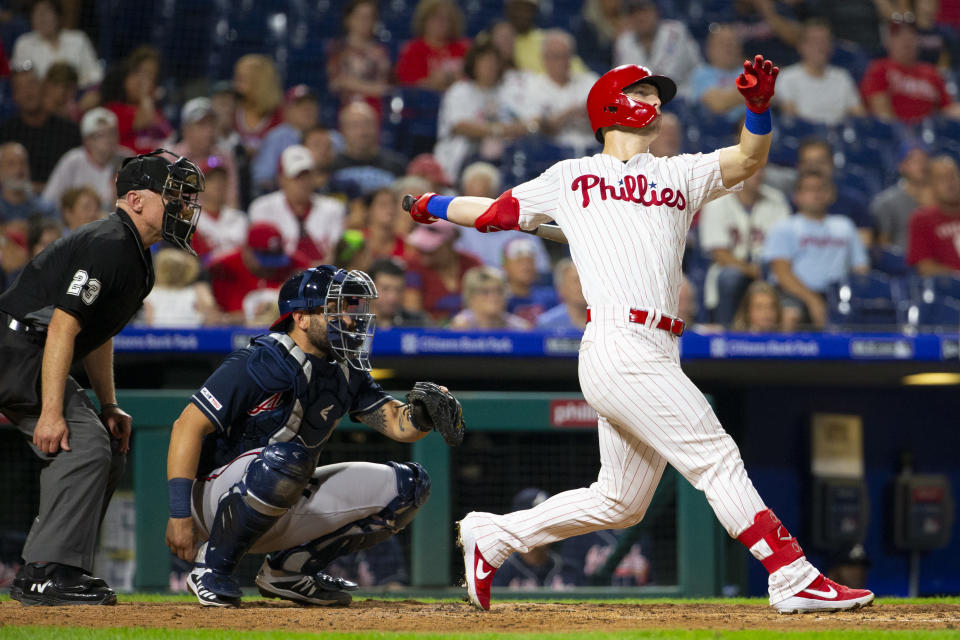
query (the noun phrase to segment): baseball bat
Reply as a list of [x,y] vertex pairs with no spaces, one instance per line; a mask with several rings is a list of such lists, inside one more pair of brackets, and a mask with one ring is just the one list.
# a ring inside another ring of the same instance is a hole
[[[542,224],[532,230],[526,230],[520,229],[525,233],[532,234],[547,240],[563,244],[569,244],[568,240],[560,227],[554,224]],[[406,194],[402,199],[401,205],[404,210],[409,212],[416,202],[416,198],[410,194]]]

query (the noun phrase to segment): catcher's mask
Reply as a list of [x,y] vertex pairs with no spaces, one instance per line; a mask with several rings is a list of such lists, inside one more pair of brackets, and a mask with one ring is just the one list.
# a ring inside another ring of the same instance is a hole
[[[130,190],[145,189],[158,193],[164,201],[164,213],[161,231],[163,239],[192,254],[197,255],[190,244],[199,219],[201,207],[197,195],[205,189],[204,175],[197,165],[185,157],[178,156],[164,149],[157,149],[152,152],[125,159],[120,166],[116,184],[118,197],[122,197]],[[163,155],[167,155],[176,159],[172,162]]]
[[278,305],[281,314],[270,330],[290,330],[292,312],[323,309],[327,327],[327,334],[333,357],[359,370],[367,371],[371,369],[369,354],[375,329],[375,315],[370,310],[370,301],[379,297],[371,277],[362,271],[340,269],[331,265],[321,265],[292,276],[280,289]]

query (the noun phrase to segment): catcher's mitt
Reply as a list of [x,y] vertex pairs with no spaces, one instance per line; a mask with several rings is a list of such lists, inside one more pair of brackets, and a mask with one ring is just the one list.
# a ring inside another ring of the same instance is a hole
[[411,419],[415,427],[421,431],[437,430],[449,446],[456,446],[462,442],[464,433],[464,424],[461,404],[453,395],[442,389],[439,385],[429,382],[417,382],[411,391],[406,394],[405,399],[411,410]]

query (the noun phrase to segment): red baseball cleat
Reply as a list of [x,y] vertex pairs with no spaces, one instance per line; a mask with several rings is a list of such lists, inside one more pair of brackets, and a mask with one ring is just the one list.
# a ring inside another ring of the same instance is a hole
[[473,514],[468,514],[465,518],[458,523],[458,543],[463,552],[465,573],[465,581],[470,602],[477,607],[483,610],[489,610],[491,593],[492,580],[496,570],[481,554],[476,543],[476,538],[466,521]]
[[821,575],[800,592],[773,605],[781,614],[852,610],[870,605],[874,599],[874,595],[870,590],[848,588]]

